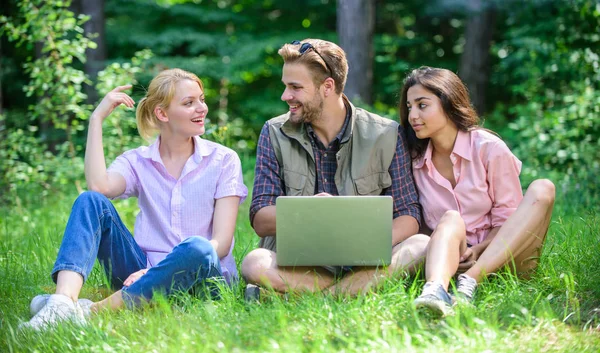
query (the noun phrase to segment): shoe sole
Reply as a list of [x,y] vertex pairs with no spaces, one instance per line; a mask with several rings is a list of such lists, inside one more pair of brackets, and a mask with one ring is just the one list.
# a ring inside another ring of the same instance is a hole
[[244,293],[244,297],[245,301],[249,303],[253,303],[260,302],[260,287],[257,286],[252,284],[248,284],[245,289]]
[[[39,295],[33,298],[30,304],[30,313],[31,317],[35,316],[46,304],[50,295],[51,294],[42,294],[44,295]],[[78,301],[81,307],[90,307],[93,303],[91,300],[87,299],[79,299]],[[84,305],[80,304],[84,303]]]
[[454,314],[454,312],[450,306],[446,304],[439,301],[432,300],[424,298],[418,298],[414,300],[414,304],[417,309],[426,310],[431,313],[439,317],[444,317],[449,316]]

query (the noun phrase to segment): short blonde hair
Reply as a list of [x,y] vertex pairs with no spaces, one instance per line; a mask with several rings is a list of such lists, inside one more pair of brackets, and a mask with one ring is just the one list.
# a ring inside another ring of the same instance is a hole
[[[331,77],[335,82],[335,90],[337,94],[342,94],[347,79],[348,65],[346,55],[343,49],[334,43],[324,40],[307,38],[303,40],[298,44],[285,44],[279,49],[278,53],[283,59],[285,63],[295,64],[296,63],[303,64],[308,68],[312,75],[313,83],[317,86],[321,84],[326,78]],[[299,51],[303,43],[309,43],[318,53],[313,50],[308,50],[301,55]]]
[[171,101],[175,93],[175,87],[178,82],[182,80],[191,80],[197,82],[203,92],[204,91],[203,84],[197,75],[181,69],[176,68],[162,71],[151,81],[146,94],[139,102],[136,111],[136,118],[138,130],[142,138],[149,140],[159,132],[159,121],[154,112],[155,107],[159,106],[164,109],[168,108]]

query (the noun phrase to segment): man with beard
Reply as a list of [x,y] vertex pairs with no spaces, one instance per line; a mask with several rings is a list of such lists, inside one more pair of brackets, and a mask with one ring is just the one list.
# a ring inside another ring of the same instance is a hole
[[252,203],[250,209],[250,222],[261,240],[258,248],[250,252],[243,261],[242,272],[249,285],[246,290],[246,299],[257,298],[260,290],[254,284],[271,288],[282,293],[290,291],[328,291],[335,294],[344,293],[353,295],[364,292],[382,280],[382,271],[372,267],[278,267],[275,254],[276,211],[275,200],[279,196],[391,195],[393,200],[392,262],[388,269],[390,275],[412,270],[425,254],[428,237],[418,234],[421,213],[411,171],[411,160],[406,148],[402,128],[397,123],[353,106],[343,92],[349,66],[344,51],[334,43],[316,39],[306,39],[284,45],[278,52],[284,61],[282,80],[285,87],[281,99],[289,105],[289,112],[266,122],[259,137]]

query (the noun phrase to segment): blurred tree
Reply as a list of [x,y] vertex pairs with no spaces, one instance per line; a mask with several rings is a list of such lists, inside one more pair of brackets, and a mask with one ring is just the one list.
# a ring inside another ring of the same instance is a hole
[[[538,122],[552,114],[558,119],[569,105],[565,99],[577,101],[590,95],[583,88],[597,92],[594,79],[599,33],[595,21],[600,8],[596,0],[532,0],[524,3],[520,0],[479,0],[477,4],[496,4],[496,30],[492,33],[484,12],[465,13],[466,7],[475,3],[467,0],[435,0],[424,3],[418,0],[379,0],[366,2],[374,7],[372,109],[393,118],[397,117],[397,94],[407,71],[422,65],[442,67],[458,72],[464,78],[474,95],[473,100],[480,111],[484,110],[488,126],[500,131],[510,141],[520,142],[521,131],[502,128],[518,121],[519,128],[533,126],[528,118]],[[140,84],[134,87],[134,99],[142,94],[151,77],[164,68],[180,67],[197,73],[204,81],[214,133],[226,131],[233,147],[251,153],[255,146],[257,133],[266,119],[285,112],[286,107],[280,100],[282,63],[276,51],[283,44],[296,39],[321,38],[338,42],[349,52],[367,41],[357,39],[347,47],[341,34],[337,36],[337,14],[347,1],[321,0],[300,0],[292,2],[284,0],[105,0],[105,40],[109,63],[122,63],[142,49],[149,48],[156,54],[138,75]],[[23,94],[21,89],[29,79],[21,66],[30,57],[35,57],[35,45],[16,46],[2,35],[2,95],[6,130],[25,128],[31,123],[39,127],[45,115],[20,112],[29,105],[35,106],[33,98]],[[563,167],[556,152],[540,146],[539,153],[549,151],[544,168]],[[489,85],[484,85],[484,70],[477,66],[487,60],[490,74]],[[20,1],[12,0],[1,12],[13,14]],[[366,82],[367,70],[359,70],[351,60],[351,70],[361,74],[361,81]],[[86,65],[75,59],[72,67],[83,70]],[[475,95],[488,97],[484,109]],[[344,21],[357,31],[364,28],[351,21]],[[596,132],[586,128],[585,138],[594,138]],[[36,74],[40,84],[49,79]],[[566,129],[572,136],[577,128]],[[75,138],[84,139],[83,130]],[[581,159],[580,154],[566,154]],[[491,43],[491,51],[484,47]],[[476,78],[469,78],[469,70]]]
[[[3,106],[2,81],[2,74],[0,74],[0,116],[2,115],[4,110]],[[1,117],[0,120],[0,131],[4,131],[4,121]],[[0,40],[0,57],[1,59],[3,55],[2,50],[2,43]],[[0,72],[3,72],[2,65],[2,61],[0,58]]]
[[373,106],[375,110],[383,114],[397,119],[398,115],[396,107],[398,100],[398,92],[408,71],[423,65],[442,67],[456,71],[459,56],[462,52],[464,43],[462,39],[464,25],[459,13],[455,8],[454,2],[438,0],[424,3],[416,0],[397,1],[391,0],[376,1],[376,20],[374,40],[375,45],[374,76],[373,90],[374,100]]
[[87,95],[87,102],[93,104],[97,102],[99,97],[92,84],[96,82],[98,73],[105,65],[106,56],[105,31],[104,0],[81,0],[80,13],[89,16],[89,20],[82,25],[87,36],[91,38],[96,44],[96,49],[87,48],[86,53],[87,60],[84,65],[84,71],[91,81],[92,85],[85,85],[85,91]]
[[373,38],[375,22],[375,5],[373,0],[337,0],[337,31],[339,39],[339,45],[343,48],[346,53],[349,64],[349,69],[347,81],[345,88],[346,95],[352,100],[358,100],[372,105],[373,65],[374,54],[373,43]]
[[267,119],[285,112],[286,108],[280,99],[282,62],[276,51],[285,43],[311,37],[335,40],[335,0],[301,0],[294,2],[279,0],[262,1],[252,0],[237,1],[221,0],[205,0],[200,3],[178,0],[157,2],[145,0],[120,1],[106,0],[106,45],[112,61],[131,56],[135,50],[150,48],[156,55],[151,61],[154,65],[139,76],[141,86],[145,86],[156,72],[169,67],[178,67],[197,73],[204,81],[211,122],[208,126],[216,129],[232,123],[232,128],[228,130],[236,149],[254,152],[257,132]]
[[513,146],[515,154],[524,162],[521,176],[525,185],[534,178],[549,177],[559,186],[558,193],[574,192],[570,200],[580,204],[584,203],[597,208],[600,197],[600,185],[597,180],[600,169],[600,54],[600,3],[595,0],[574,0],[567,2],[536,0],[518,7],[506,4],[502,35],[491,48],[499,60],[491,76],[492,86],[505,88],[489,119],[506,128],[502,132]]
[[81,85],[86,79],[84,73],[74,67],[74,61],[85,62],[85,50],[96,45],[82,34],[81,26],[86,20],[85,16],[75,17],[74,13],[68,10],[70,1],[46,0],[24,0],[19,3],[19,14],[13,18],[2,17],[0,21],[2,33],[7,33],[10,40],[16,42],[18,46],[25,45],[35,47],[35,60],[30,59],[23,64],[24,71],[30,76],[30,82],[23,88],[27,95],[36,97],[37,101],[29,107],[31,121],[38,123],[32,126],[32,131],[38,130],[41,122],[44,127],[42,142],[58,142],[49,138],[50,126],[67,141],[59,147],[73,161],[76,153],[73,139],[77,131],[84,130],[81,121],[87,118],[88,111],[83,103],[85,96],[81,91]]
[[486,113],[486,89],[489,83],[490,49],[495,25],[496,11],[493,2],[484,2],[481,0],[471,0],[467,6],[467,23],[465,29],[465,43],[463,52],[460,59],[460,68],[458,73],[469,89],[472,102],[479,114],[482,115]]

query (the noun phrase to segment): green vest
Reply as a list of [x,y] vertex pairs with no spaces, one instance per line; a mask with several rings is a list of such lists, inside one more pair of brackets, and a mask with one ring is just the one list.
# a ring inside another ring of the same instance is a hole
[[[337,170],[335,176],[335,182],[339,195],[380,195],[383,189],[390,187],[392,183],[389,169],[395,153],[398,133],[398,123],[389,119],[384,118],[360,108],[356,108],[346,99],[347,104],[351,109],[351,118],[342,140],[348,142],[342,143],[336,156],[337,160]],[[292,123],[288,113],[271,119],[267,122],[271,142],[280,168],[279,173],[285,187],[285,195],[290,196],[307,196],[314,195],[316,183],[316,171],[315,160],[311,144],[305,125]],[[270,236],[261,238],[260,247],[275,251],[275,237]]]

